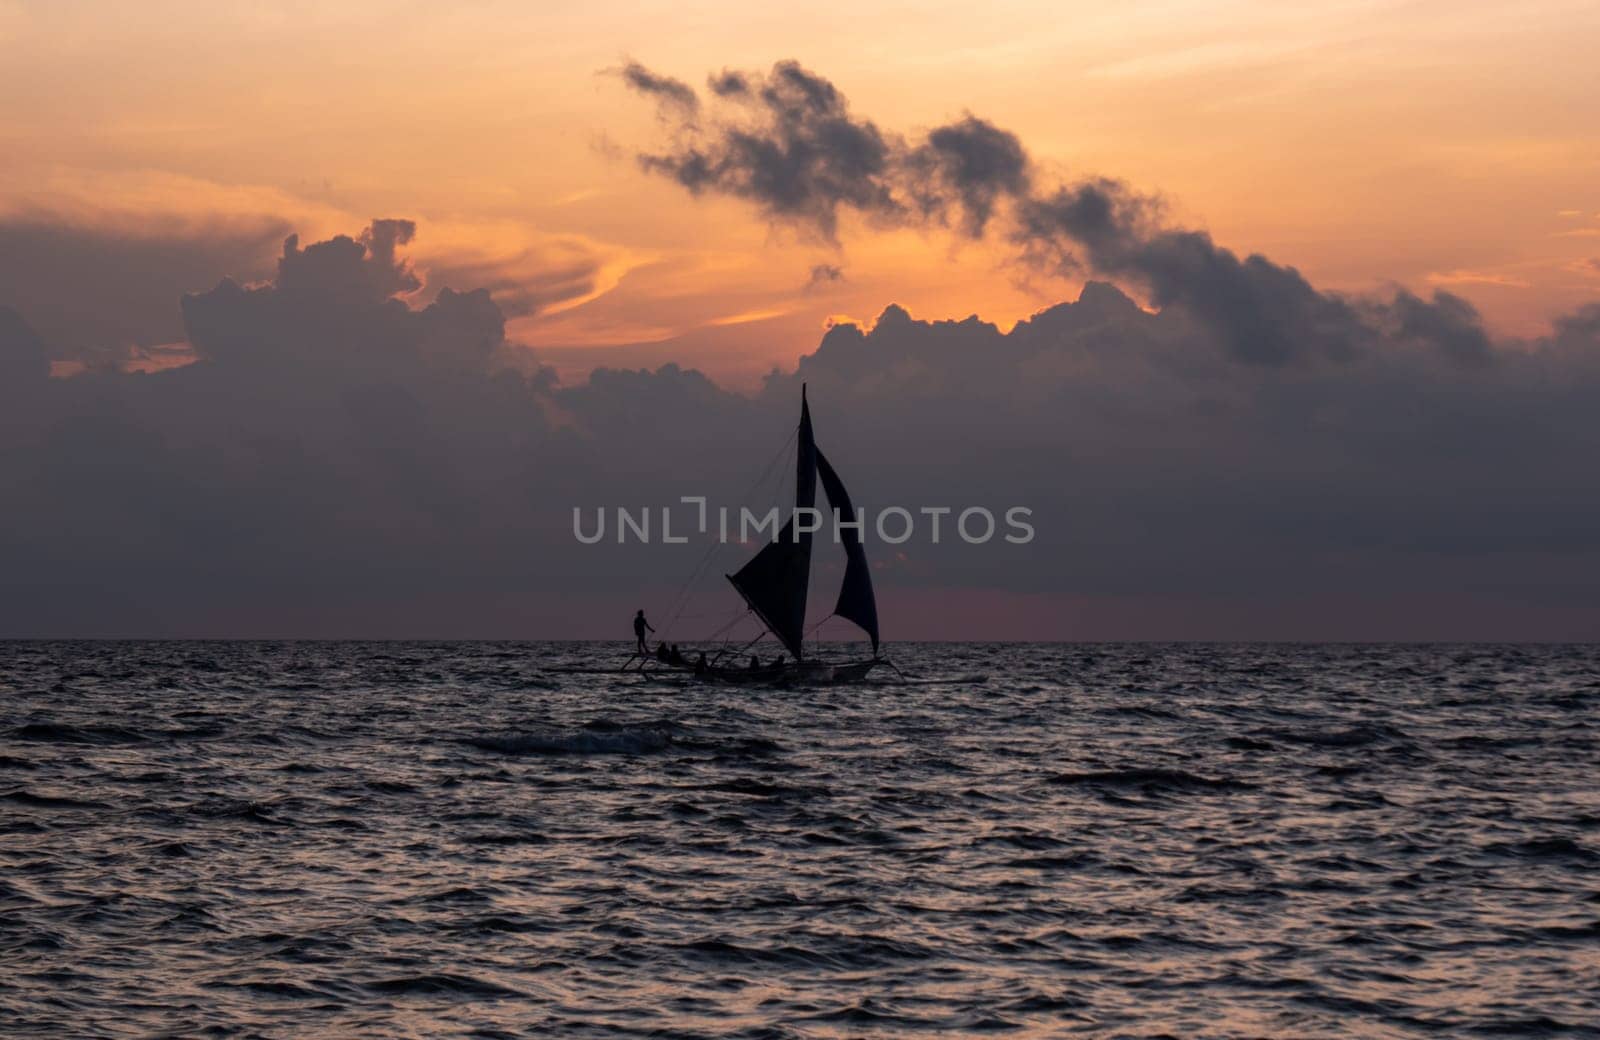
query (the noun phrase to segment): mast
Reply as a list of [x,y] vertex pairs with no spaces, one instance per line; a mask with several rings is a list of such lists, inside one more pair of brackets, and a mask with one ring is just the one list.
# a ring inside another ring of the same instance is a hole
[[[774,540],[761,550],[740,570],[726,577],[756,615],[797,660],[801,660],[813,535],[810,531],[795,532],[795,517],[793,513]],[[797,445],[795,510],[815,508],[817,457],[804,383]]]
[[[799,661],[802,657],[813,534],[795,531],[794,515],[773,540],[741,569],[727,578],[762,623]],[[815,508],[817,479],[821,479],[829,503],[835,511],[853,524],[857,517],[851,499],[836,471],[815,445],[804,383],[797,452],[796,510]],[[879,627],[871,575],[859,528],[839,526],[847,559],[845,572],[833,614],[855,623],[870,637],[875,658],[879,650]]]

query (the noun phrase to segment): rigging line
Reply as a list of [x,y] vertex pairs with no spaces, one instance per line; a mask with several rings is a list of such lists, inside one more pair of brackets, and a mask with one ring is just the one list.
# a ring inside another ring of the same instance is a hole
[[[723,545],[716,540],[712,540],[691,574],[680,587],[662,630],[658,635],[662,636],[674,626],[687,605],[686,600],[689,590],[699,579],[715,553]],[[788,452],[798,436],[799,428],[797,424],[790,436],[768,461],[760,474],[741,497],[741,503],[752,495],[766,480],[777,463]]]
[[[752,639],[746,642],[737,650],[730,651],[726,644],[718,654],[716,660],[720,660],[725,656],[736,656],[741,655],[746,651],[766,637],[767,633],[764,630]],[[729,639],[729,643],[733,642]]]
[[706,638],[705,642],[711,642],[723,635],[744,619],[748,611],[739,611],[734,616]]
[[822,618],[812,626],[808,633],[808,638],[815,636],[818,631],[830,620],[837,616],[835,612],[830,614]]

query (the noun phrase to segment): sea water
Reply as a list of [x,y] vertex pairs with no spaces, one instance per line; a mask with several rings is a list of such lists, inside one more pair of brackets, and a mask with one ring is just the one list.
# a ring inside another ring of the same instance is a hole
[[1600,1035],[1600,648],[1589,646],[905,645],[888,648],[901,672],[935,683],[817,688],[740,688],[581,672],[625,661],[623,644],[237,643],[0,643],[0,1033],[7,1037],[701,1037],[1011,1036],[1350,1037]]

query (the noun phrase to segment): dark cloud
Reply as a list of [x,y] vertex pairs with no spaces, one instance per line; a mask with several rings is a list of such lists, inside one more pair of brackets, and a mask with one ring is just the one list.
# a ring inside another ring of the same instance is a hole
[[[1212,598],[1256,613],[1257,634],[1366,638],[1385,634],[1329,604],[1428,600],[1434,613],[1387,634],[1538,634],[1521,620],[1548,608],[1569,611],[1560,635],[1571,637],[1600,617],[1600,488],[1573,477],[1600,443],[1592,402],[1600,391],[1600,306],[1562,319],[1548,338],[1496,352],[1494,365],[1464,365],[1434,342],[1392,343],[1335,365],[1261,368],[1226,354],[1193,350],[1201,319],[1180,309],[1147,314],[1111,286],[1090,283],[1079,302],[1048,309],[1006,334],[979,320],[923,323],[889,307],[869,333],[848,325],[833,329],[794,375],[770,380],[767,393],[775,408],[808,381],[814,412],[827,401],[832,436],[865,449],[858,459],[877,500],[944,494],[966,500],[1027,496],[1039,517],[1039,543],[1006,587],[1097,597]],[[977,584],[1015,560],[954,546],[939,561],[940,578]],[[1267,602],[1294,604],[1295,625],[1273,622]]]
[[716,95],[737,105],[747,117],[741,122],[723,123],[708,135],[693,134],[692,122],[679,126],[687,141],[672,152],[640,156],[643,168],[671,177],[693,193],[716,192],[751,200],[771,217],[814,229],[832,239],[841,205],[879,216],[893,215],[901,208],[893,190],[895,147],[871,122],[853,119],[842,95],[829,82],[806,71],[795,62],[779,62],[766,77],[735,79],[725,72],[714,85]]
[[1054,186],[1041,185],[1018,137],[971,114],[910,142],[850,113],[845,97],[833,84],[792,62],[780,62],[765,78],[725,73],[712,80],[747,118],[716,123],[708,132],[684,125],[674,152],[643,156],[644,168],[672,176],[694,193],[716,192],[750,200],[767,216],[835,237],[840,209],[851,209],[878,221],[946,225],[954,219],[965,234],[980,238],[1004,215],[1006,237],[1017,246],[1024,264],[1058,276],[1097,272],[1138,285],[1158,308],[1179,308],[1196,320],[1196,332],[1244,362],[1265,366],[1347,360],[1390,340],[1429,346],[1465,364],[1488,361],[1493,351],[1476,312],[1460,297],[1438,292],[1429,300],[1401,290],[1391,296],[1354,298],[1316,288],[1297,270],[1257,254],[1242,257],[1216,244],[1207,232],[1169,226],[1160,200],[1107,177]]
[[271,275],[273,254],[291,228],[276,218],[187,222],[153,220],[139,227],[90,227],[50,214],[16,214],[0,219],[0,305],[20,310],[57,359],[94,363],[125,358],[131,349],[178,341],[184,333],[178,301],[182,294],[209,286],[225,275],[251,280]]
[[[879,222],[956,222],[967,235],[982,236],[1001,201],[1026,194],[1031,182],[1030,162],[1017,136],[970,114],[913,139],[882,131],[870,120],[854,117],[843,94],[829,81],[793,61],[780,61],[765,74],[725,70],[708,78],[710,93],[724,105],[720,117],[704,128],[697,123],[697,108],[680,108],[672,150],[639,155],[644,169],[670,177],[695,194],[720,193],[752,201],[767,217],[834,239],[840,210],[853,210]],[[637,78],[628,80],[640,93],[656,94],[662,77],[641,68]]]
[[412,270],[409,262],[398,254],[398,247],[411,243],[415,233],[415,223],[408,220],[375,220],[358,238],[342,235],[301,249],[297,235],[287,236],[274,284],[281,290],[337,295],[363,301],[379,301],[420,288],[422,283]]
[[1600,303],[1591,303],[1570,314],[1557,318],[1554,323],[1556,342],[1562,344],[1575,344],[1581,347],[1592,340],[1600,340]]
[[588,386],[557,393],[549,372],[526,363],[526,351],[504,341],[504,316],[486,290],[442,291],[424,308],[404,300],[417,281],[402,253],[408,222],[377,222],[362,235],[284,244],[275,280],[247,286],[228,280],[182,299],[182,333],[199,357],[193,365],[153,374],[98,371],[70,379],[49,379],[41,344],[14,310],[0,311],[0,499],[7,503],[0,548],[8,595],[0,599],[0,633],[352,633],[469,634],[505,628],[504,604],[580,600],[622,583],[633,599],[648,551],[614,560],[585,560],[572,552],[570,509],[577,503],[675,500],[687,469],[715,484],[734,466],[753,464],[751,450],[716,451],[713,439],[740,427],[782,438],[746,399],[720,391],[695,372],[602,374]]
[[[545,371],[506,364],[502,313],[485,291],[443,291],[425,308],[409,302],[401,225],[378,225],[362,235],[284,248],[278,281],[249,287],[227,282],[183,300],[186,334],[202,359],[176,371],[44,379],[39,343],[15,314],[0,311],[0,492],[8,506],[0,550],[9,590],[0,607],[4,634],[603,635],[638,604],[666,604],[705,546],[575,545],[572,507],[666,505],[689,493],[762,508],[783,498],[782,478],[752,486],[792,431],[800,381],[807,381],[820,438],[860,504],[1030,506],[1038,540],[1011,549],[919,540],[893,551],[870,540],[891,638],[905,638],[911,617],[998,635],[1008,630],[1066,637],[1575,635],[1600,618],[1600,488],[1581,478],[1600,449],[1600,304],[1564,317],[1546,339],[1494,351],[1493,364],[1461,364],[1473,323],[1458,303],[1409,302],[1362,319],[1383,330],[1383,346],[1330,365],[1253,366],[1229,351],[1194,349],[1209,334],[1204,315],[1176,306],[1152,314],[1104,282],[1003,332],[977,319],[928,323],[890,306],[870,329],[835,326],[793,374],[775,374],[752,400],[669,363],[654,371],[598,370],[586,384],[562,388]],[[1056,632],[1045,604],[1075,602],[1081,627]],[[715,581],[701,587],[703,614],[737,612]],[[1006,618],[994,597],[1023,597],[1048,614]],[[984,616],[962,614],[966,589],[983,589]],[[828,556],[819,553],[818,582],[834,580]],[[731,546],[715,564],[730,570],[742,551]]]
[[832,264],[820,263],[812,266],[810,270],[806,285],[809,290],[844,280],[844,272],[842,267]]
[[[639,155],[644,169],[672,178],[694,194],[720,193],[752,201],[767,217],[834,239],[841,210],[853,210],[881,223],[955,219],[969,234],[982,235],[1001,197],[1024,192],[1029,182],[1028,160],[1017,137],[969,114],[914,141],[881,131],[872,121],[854,117],[844,96],[831,82],[792,61],[782,61],[765,74],[725,71],[709,78],[710,91],[724,106],[723,116],[704,129],[697,124],[695,110],[681,110],[671,151]],[[656,88],[628,80],[638,91],[654,95]],[[641,69],[642,81],[651,84],[663,78]]]
[[1385,310],[1394,324],[1392,334],[1401,340],[1426,345],[1462,362],[1471,363],[1484,363],[1493,359],[1494,349],[1482,325],[1479,313],[1469,301],[1448,292],[1436,291],[1430,300],[1424,300],[1403,289],[1397,291]]
[[398,367],[444,362],[457,367],[483,365],[504,343],[504,318],[485,288],[461,294],[445,287],[429,306],[415,311],[395,297],[417,290],[422,284],[397,248],[410,241],[416,229],[411,221],[377,220],[357,238],[343,235],[302,248],[294,234],[285,239],[274,282],[249,289],[227,279],[208,292],[184,296],[182,307],[187,341],[200,358],[229,365],[306,368],[306,375],[325,368],[358,368],[374,364]]
[[636,61],[628,61],[618,72],[626,84],[634,90],[657,99],[662,106],[663,114],[675,109],[681,116],[691,117],[699,108],[699,99],[692,87],[680,80],[654,73]]
[[[47,378],[26,302],[0,313],[0,574],[0,635],[619,636],[635,606],[665,609],[705,546],[576,545],[572,508],[668,506],[685,494],[764,508],[785,496],[783,450],[804,381],[821,441],[860,506],[1028,506],[1038,538],[1029,546],[970,546],[951,536],[890,549],[869,537],[887,637],[1016,633],[1061,638],[1591,638],[1600,624],[1600,484],[1586,478],[1600,449],[1600,303],[1559,318],[1539,340],[1495,343],[1468,302],[1449,293],[1345,295],[1319,290],[1294,268],[1220,247],[1204,232],[1170,226],[1158,199],[1106,178],[1045,185],[1015,138],[970,116],[909,141],[856,116],[833,85],[790,62],[765,73],[713,76],[714,117],[700,127],[673,115],[674,146],[646,163],[694,190],[743,197],[768,216],[832,236],[843,213],[1006,238],[1039,270],[1105,273],[1154,305],[1100,280],[1005,332],[980,319],[926,322],[890,305],[870,328],[836,325],[792,373],[774,373],[751,399],[672,363],[651,371],[599,369],[582,385],[562,386],[504,337],[504,310],[463,266],[428,304],[404,251],[416,228],[397,220],[307,246],[288,238],[271,282],[225,282],[182,299],[180,331],[200,360],[172,371]],[[705,618],[739,612],[716,580],[702,587]],[[572,293],[585,274],[554,272],[551,293]],[[836,580],[838,562],[819,552],[817,582]],[[710,572],[731,571],[744,551],[728,546]],[[632,77],[635,87],[660,96],[662,79]]]
[[17,387],[46,378],[50,372],[50,360],[48,348],[18,312],[12,308],[0,306],[0,386]]
[[1494,352],[1477,311],[1464,298],[1438,291],[1426,300],[1402,289],[1388,297],[1349,297],[1316,289],[1300,272],[1255,253],[1245,258],[1215,244],[1206,232],[1169,229],[1162,223],[1160,201],[1134,193],[1118,181],[1098,180],[1058,189],[1048,195],[1022,199],[1012,237],[1023,247],[1025,259],[1037,266],[1067,271],[1078,266],[1129,279],[1147,289],[1156,307],[1178,307],[1196,319],[1203,330],[1238,359],[1263,366],[1310,360],[1344,361],[1386,343],[1427,346],[1465,364],[1487,362]]
[[1169,230],[1157,224],[1154,204],[1130,193],[1115,182],[1101,181],[1060,189],[1046,197],[1024,201],[1017,236],[1025,243],[1063,251],[1073,245],[1081,248],[1088,267],[1102,273],[1130,278],[1147,288],[1156,307],[1178,306],[1191,314],[1235,356],[1252,364],[1276,365],[1297,357],[1341,358],[1365,347],[1371,335],[1355,307],[1339,296],[1318,291],[1294,268],[1276,264],[1257,253],[1243,259],[1215,244],[1206,232]]
[[708,88],[716,95],[720,97],[730,97],[748,94],[752,89],[750,80],[745,74],[735,70],[724,70],[708,77]]
[[1018,137],[970,114],[956,123],[934,129],[905,159],[914,194],[925,213],[945,214],[950,208],[950,199],[956,199],[964,216],[964,230],[973,237],[982,236],[1000,200],[1026,195],[1030,181],[1029,160]]

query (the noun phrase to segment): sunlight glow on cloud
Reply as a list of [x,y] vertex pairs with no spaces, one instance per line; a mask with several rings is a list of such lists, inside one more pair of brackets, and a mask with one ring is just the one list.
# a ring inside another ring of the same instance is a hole
[[1454,270],[1443,272],[1431,272],[1426,277],[1426,281],[1431,284],[1448,285],[1489,285],[1513,288],[1529,288],[1532,283],[1524,279],[1509,275],[1486,271]]
[[787,308],[766,308],[721,316],[710,320],[707,324],[716,327],[738,325],[764,321],[783,316],[793,312]]

